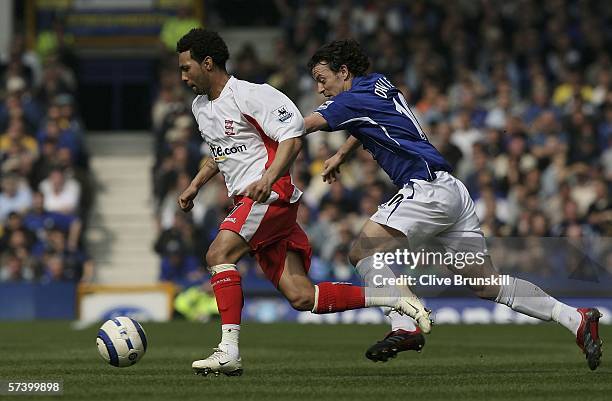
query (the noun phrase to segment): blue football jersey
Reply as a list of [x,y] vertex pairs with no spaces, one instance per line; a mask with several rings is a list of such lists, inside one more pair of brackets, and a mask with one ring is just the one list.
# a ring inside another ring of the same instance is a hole
[[346,130],[361,142],[397,186],[402,187],[412,179],[421,179],[431,181],[435,179],[435,171],[452,171],[451,167],[443,157],[429,141],[401,93],[381,74],[373,73],[368,75],[354,78],[351,89],[342,93],[321,105],[315,112],[319,113],[326,119],[331,131]]

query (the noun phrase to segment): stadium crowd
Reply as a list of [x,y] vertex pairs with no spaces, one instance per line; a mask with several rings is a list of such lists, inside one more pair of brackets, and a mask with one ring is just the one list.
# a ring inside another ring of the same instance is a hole
[[39,46],[35,51],[26,49],[24,37],[17,34],[11,42],[10,52],[5,59],[0,60],[0,76],[6,87],[0,88],[0,282],[34,281],[44,283],[59,281],[91,281],[94,267],[84,248],[83,234],[92,200],[92,188],[88,162],[88,155],[83,143],[84,127],[78,115],[76,96],[77,88],[74,72],[69,66],[71,59],[70,48],[63,43],[61,36],[49,36],[45,46]]
[[[454,174],[464,181],[475,201],[484,234],[495,237],[566,237],[588,242],[608,238],[606,253],[611,254],[609,238],[612,234],[612,205],[609,194],[612,177],[612,119],[611,63],[612,33],[610,29],[611,8],[599,1],[391,1],[276,1],[284,35],[275,45],[274,64],[262,62],[254,45],[248,44],[230,56],[229,72],[238,78],[275,86],[293,99],[305,116],[324,101],[305,67],[310,56],[321,44],[335,39],[357,38],[371,58],[372,70],[386,74],[402,92],[416,114],[429,138],[454,167]],[[156,144],[156,161],[153,178],[160,236],[156,248],[166,264],[161,279],[172,280],[172,274],[191,271],[193,255],[201,260],[218,226],[231,207],[220,174],[202,190],[190,216],[177,211],[176,198],[196,172],[200,161],[208,152],[195,127],[189,104],[194,95],[180,82],[175,56],[169,52],[167,62],[161,70],[159,93],[152,112]],[[314,133],[307,138],[307,145],[293,167],[294,182],[305,191],[298,219],[312,241],[314,257],[311,273],[314,279],[348,280],[354,273],[347,260],[347,250],[366,219],[396,191],[370,155],[361,149],[342,169],[341,180],[328,186],[320,177],[324,161],[344,142],[346,134]],[[508,253],[504,261],[521,269],[537,269],[527,261],[514,259],[525,255]],[[174,270],[168,266],[170,256],[178,255]],[[222,17],[211,13],[209,20],[222,24]]]

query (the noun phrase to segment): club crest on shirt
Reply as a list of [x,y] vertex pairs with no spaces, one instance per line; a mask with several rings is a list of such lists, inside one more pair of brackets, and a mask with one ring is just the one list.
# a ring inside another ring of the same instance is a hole
[[282,123],[288,123],[292,120],[293,114],[292,112],[288,111],[286,105],[282,105],[282,106],[274,110],[273,112],[277,119]]
[[234,121],[232,120],[227,120],[226,118],[225,123],[225,135],[230,136],[232,136],[236,134],[236,133],[234,130]]

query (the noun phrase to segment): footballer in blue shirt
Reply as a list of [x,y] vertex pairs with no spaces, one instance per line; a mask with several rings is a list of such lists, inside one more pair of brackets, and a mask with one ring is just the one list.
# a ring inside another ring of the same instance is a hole
[[[556,321],[572,332],[578,345],[586,356],[590,369],[595,370],[600,363],[602,342],[598,335],[599,311],[594,308],[574,308],[558,301],[530,282],[512,277],[487,284],[477,284],[480,278],[500,276],[491,262],[471,197],[463,183],[451,174],[451,167],[431,143],[399,90],[382,74],[368,72],[370,62],[355,40],[342,40],[329,43],[317,50],[308,63],[308,68],[317,84],[317,91],[329,99],[311,115],[305,118],[305,132],[346,130],[350,135],[348,140],[324,165],[323,179],[329,182],[336,181],[340,166],[351,152],[361,145],[369,152],[398,188],[398,192],[378,209],[363,227],[349,254],[349,259],[368,286],[382,287],[373,277],[393,273],[388,266],[381,267],[380,253],[389,249],[369,245],[374,237],[387,246],[402,237],[409,245],[410,251],[415,252],[434,240],[442,242],[446,250],[467,250],[485,256],[480,260],[463,268],[447,265],[454,273],[470,278],[466,283],[479,297],[509,306],[515,311],[546,321]],[[420,350],[424,344],[424,337],[409,317],[387,309],[386,313],[391,318],[392,332],[367,350],[366,356],[375,361],[385,361],[403,350]],[[394,292],[411,292],[406,286],[399,289],[386,285],[388,293],[381,296],[393,296]]]

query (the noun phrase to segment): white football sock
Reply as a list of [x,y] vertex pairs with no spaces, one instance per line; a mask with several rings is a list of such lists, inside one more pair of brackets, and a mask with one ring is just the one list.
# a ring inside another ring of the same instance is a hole
[[391,269],[388,266],[384,265],[382,269],[374,269],[374,256],[370,256],[360,260],[355,267],[358,273],[364,282],[365,286],[374,288],[377,287],[374,283],[374,277],[377,275],[381,275],[384,277],[395,277],[395,275]]
[[239,343],[240,325],[234,324],[224,324],[221,326],[222,330],[222,338],[220,343],[218,347],[232,356],[238,358],[239,356]]
[[356,269],[361,277],[365,284],[364,294],[366,307],[375,306],[387,306],[394,307],[399,299],[399,290],[394,286],[377,286],[374,284],[375,276],[381,276],[385,278],[391,278],[396,276],[391,269],[385,265],[380,269],[374,269],[374,257],[370,256],[359,261],[356,266]]
[[[374,285],[374,275],[381,275],[384,277],[395,277],[393,271],[386,265],[381,269],[376,269],[373,267],[374,257],[372,256],[362,259],[357,264],[356,269],[364,282],[366,286],[364,293],[366,297],[366,306],[374,297],[387,296],[386,301],[391,301],[396,303],[400,293],[397,289],[390,291],[383,289],[381,295],[381,290]],[[399,329],[409,331],[413,331],[417,329],[414,321],[411,317],[401,314],[389,307],[382,306],[381,309],[385,315],[389,317],[391,321],[392,332]],[[376,289],[377,293],[368,289],[368,287]],[[384,294],[384,292],[391,293],[392,297],[388,298],[389,294]]]
[[550,296],[539,287],[527,281],[511,277],[508,285],[501,286],[500,291],[495,301],[508,306],[518,312],[546,321],[554,320],[568,329],[575,335],[580,324],[581,320],[581,315],[576,309],[562,303]]
[[557,302],[554,307],[552,313],[552,319],[567,328],[576,336],[579,327],[582,321],[582,316],[577,309],[560,302]]
[[417,328],[414,319],[406,315],[401,314],[395,310],[387,307],[381,307],[384,313],[389,317],[391,321],[392,331],[400,330],[411,331],[415,331]]
[[365,303],[365,307],[378,306],[386,306],[391,308],[395,307],[399,300],[399,291],[395,289],[390,287],[374,288],[365,287],[364,292]]

